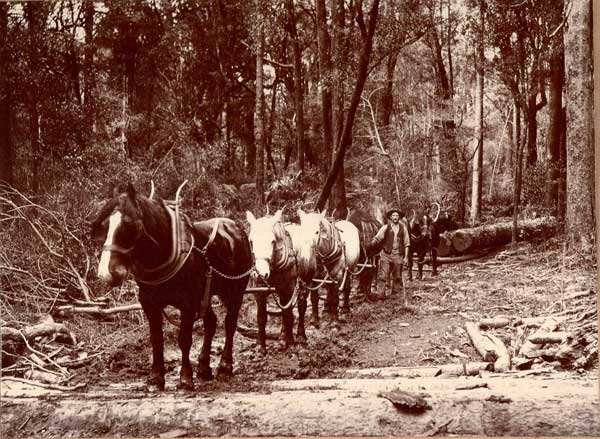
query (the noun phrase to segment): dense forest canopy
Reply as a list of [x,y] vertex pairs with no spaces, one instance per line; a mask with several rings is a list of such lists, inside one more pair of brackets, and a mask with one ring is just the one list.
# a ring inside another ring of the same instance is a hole
[[284,1],[198,0],[59,0],[43,2],[0,2],[0,180],[83,225],[98,202],[113,185],[133,180],[141,190],[149,190],[152,179],[163,197],[171,197],[184,179],[190,182],[184,193],[184,206],[196,217],[223,215],[240,219],[242,210],[286,205],[291,218],[297,206],[325,208],[338,215],[348,207],[399,206],[408,213],[438,199],[463,224],[478,224],[494,216],[550,213],[565,221],[570,243],[589,248],[595,242],[591,64],[591,2],[566,0],[288,0]]

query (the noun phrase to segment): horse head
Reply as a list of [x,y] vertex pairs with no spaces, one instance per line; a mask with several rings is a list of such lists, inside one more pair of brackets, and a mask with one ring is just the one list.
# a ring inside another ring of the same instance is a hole
[[268,279],[272,271],[277,245],[282,239],[283,228],[281,224],[283,209],[279,209],[274,215],[267,215],[257,219],[250,211],[246,211],[246,218],[250,226],[248,236],[255,262],[255,267],[258,274],[264,279]]
[[113,286],[121,284],[129,271],[137,261],[137,255],[146,254],[145,260],[150,264],[154,262],[156,247],[160,247],[159,242],[166,231],[168,237],[168,220],[165,228],[158,226],[164,222],[159,215],[151,215],[155,218],[149,222],[150,212],[157,211],[156,205],[152,208],[152,204],[158,205],[159,201],[151,201],[139,194],[130,182],[125,192],[115,195],[105,202],[98,215],[91,225],[92,236],[96,241],[103,242],[100,260],[97,272],[100,279]]

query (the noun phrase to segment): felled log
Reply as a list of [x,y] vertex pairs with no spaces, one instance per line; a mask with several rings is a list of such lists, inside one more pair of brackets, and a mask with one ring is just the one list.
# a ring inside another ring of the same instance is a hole
[[529,338],[534,337],[538,334],[547,334],[556,331],[556,330],[564,319],[555,316],[551,316],[546,318],[544,322],[537,331],[533,334],[524,342],[519,351],[520,356],[531,358],[539,357],[550,358],[554,357],[555,353],[542,349],[536,344],[529,340]]
[[16,342],[23,342],[23,336],[27,341],[39,336],[47,336],[56,334],[64,336],[70,343],[74,345],[77,343],[75,337],[63,324],[50,322],[46,322],[21,329],[17,329],[9,327],[2,327],[0,331],[1,335],[3,341],[8,340]]
[[490,371],[494,371],[494,364],[491,362],[468,362],[470,363],[456,364],[452,364],[448,365],[440,366],[439,373],[434,376],[444,378],[448,377],[471,376],[478,376],[481,370]]
[[[504,222],[465,229],[460,229],[450,232],[446,232],[444,239],[444,247],[448,247],[448,239],[451,244],[451,249],[444,249],[444,253],[459,255],[475,252],[482,249],[499,247],[508,244],[512,241],[512,222]],[[553,236],[556,230],[556,220],[552,218],[540,218],[532,220],[520,221],[518,224],[518,240],[522,241]]]
[[494,362],[494,370],[497,372],[503,372],[510,369],[510,356],[507,349],[499,338],[490,334],[483,334],[479,329],[479,325],[472,322],[466,322],[465,327],[468,334],[472,341],[475,348],[480,354],[485,362]]
[[535,344],[557,343],[561,343],[567,340],[568,338],[574,335],[570,332],[560,331],[552,332],[548,332],[538,331],[527,338],[528,340]]
[[479,322],[479,328],[484,329],[495,328],[499,328],[507,326],[510,324],[510,320],[508,318],[504,317],[493,317],[495,318],[487,319],[481,319]]

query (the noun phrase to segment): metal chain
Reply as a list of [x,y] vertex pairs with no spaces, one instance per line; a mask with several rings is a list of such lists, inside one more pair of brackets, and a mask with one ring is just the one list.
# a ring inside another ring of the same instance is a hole
[[209,270],[215,273],[223,278],[230,280],[238,280],[243,278],[251,274],[255,269],[254,262],[246,272],[236,275],[232,275],[226,274],[217,269],[211,265],[206,253],[202,250],[194,246],[194,250],[200,253],[204,258]]

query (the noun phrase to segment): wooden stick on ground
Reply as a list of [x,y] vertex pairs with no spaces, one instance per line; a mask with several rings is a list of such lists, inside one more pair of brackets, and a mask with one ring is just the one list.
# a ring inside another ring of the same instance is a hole
[[510,369],[510,356],[505,346],[499,338],[490,334],[482,334],[478,325],[472,322],[466,322],[465,325],[466,330],[473,343],[473,345],[486,362],[494,362],[494,370],[497,372],[504,372]]

